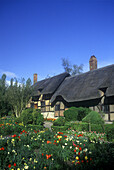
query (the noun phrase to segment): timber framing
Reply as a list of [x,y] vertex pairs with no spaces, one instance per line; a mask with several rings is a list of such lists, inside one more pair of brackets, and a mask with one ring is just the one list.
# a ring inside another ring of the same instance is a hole
[[109,121],[113,121],[114,119],[114,64],[109,66],[94,70],[78,75],[74,76],[69,76],[71,75],[67,73],[63,73],[53,77],[36,82],[33,86],[33,91],[31,103],[31,107],[34,107],[38,109],[41,109],[42,113],[49,115],[49,114],[53,117],[55,117],[64,116],[63,112],[68,108],[73,106],[76,107],[87,107],[97,111],[106,113],[105,116],[105,120]]

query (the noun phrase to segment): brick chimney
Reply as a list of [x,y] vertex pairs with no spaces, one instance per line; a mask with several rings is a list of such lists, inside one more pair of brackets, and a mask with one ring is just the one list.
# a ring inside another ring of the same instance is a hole
[[89,61],[90,71],[93,70],[97,69],[97,60],[95,56],[94,55],[92,56],[91,57]]
[[33,83],[34,85],[37,81],[37,76],[36,72],[33,76]]

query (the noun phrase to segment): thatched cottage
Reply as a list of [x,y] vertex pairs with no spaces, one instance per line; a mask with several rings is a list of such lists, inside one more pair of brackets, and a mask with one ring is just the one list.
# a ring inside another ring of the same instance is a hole
[[53,77],[46,79],[37,82],[37,74],[34,74],[34,91],[30,105],[35,108],[39,108],[44,116],[44,117],[51,118],[55,118],[60,116],[64,116],[63,113],[66,109],[72,106],[79,107],[88,107],[99,112],[104,112],[105,114],[104,120],[109,121],[113,121],[114,119],[114,64],[101,68],[97,69],[97,60],[95,56],[91,56],[89,63],[90,65],[90,71],[87,72],[79,75],[73,76],[69,76],[71,75],[67,73],[63,73]]

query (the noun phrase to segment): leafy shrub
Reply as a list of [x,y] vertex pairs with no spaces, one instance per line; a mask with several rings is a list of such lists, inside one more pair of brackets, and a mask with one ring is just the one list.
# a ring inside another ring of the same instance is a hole
[[69,110],[64,111],[64,116],[66,121],[73,121],[71,120],[76,121],[77,119],[78,113],[78,109],[76,107],[72,107],[68,109]]
[[28,130],[35,130],[36,131],[43,130],[43,126],[41,125],[34,125],[31,124],[27,125],[25,129]]
[[65,118],[64,117],[60,117],[54,121],[53,125],[56,126],[64,126],[65,122]]
[[114,141],[114,123],[112,124],[105,124],[105,131],[107,138],[108,141]]
[[104,122],[104,121],[101,117],[99,113],[94,111],[91,111],[86,117],[81,120],[84,122],[85,122],[93,124],[103,124]]
[[21,116],[16,118],[15,117],[15,122],[20,123],[24,122],[23,121]]
[[31,108],[23,110],[22,114],[21,117],[22,115],[22,120],[25,126],[27,124],[32,124],[33,122],[33,115],[32,114],[33,110],[34,109]]
[[68,130],[68,127],[66,126],[51,126],[52,130],[58,132],[59,131],[63,131],[61,132]]
[[43,125],[44,119],[42,113],[41,115],[41,110],[37,109],[32,111],[34,112],[32,113],[33,117],[33,124],[36,125]]
[[39,125],[43,125],[44,120],[43,115],[42,115],[40,110],[38,109],[28,108],[30,109],[27,109],[23,111],[20,119],[18,120],[23,120],[21,121],[25,124],[24,125],[30,124]]
[[87,115],[92,111],[88,108],[78,107],[80,108],[72,107],[68,109],[69,110],[64,111],[64,114],[66,121],[76,121],[76,120],[80,121]]
[[77,109],[78,113],[77,118],[78,121],[80,121],[92,111],[88,108],[80,107],[78,108]]

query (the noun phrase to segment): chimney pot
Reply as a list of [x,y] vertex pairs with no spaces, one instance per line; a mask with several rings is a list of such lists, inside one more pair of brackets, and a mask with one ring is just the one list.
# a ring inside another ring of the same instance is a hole
[[93,55],[92,55],[89,61],[90,71],[93,70],[97,69],[97,60],[95,56]]
[[36,72],[33,76],[33,83],[34,85],[37,81],[37,76]]

